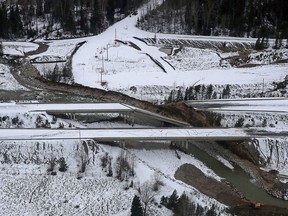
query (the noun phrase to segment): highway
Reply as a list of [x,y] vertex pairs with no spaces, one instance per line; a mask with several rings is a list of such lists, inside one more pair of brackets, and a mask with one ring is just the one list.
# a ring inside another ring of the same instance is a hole
[[193,101],[187,101],[186,104],[196,109],[203,110],[217,111],[221,111],[228,112],[226,111],[243,112],[260,112],[283,113],[287,113],[288,111],[288,99],[286,98],[244,98],[240,99],[224,99]]
[[177,120],[144,110],[136,107],[121,103],[69,103],[61,104],[39,103],[0,103],[0,111],[6,112],[20,112],[18,113],[25,112],[45,112],[49,114],[74,114],[79,113],[77,114],[85,113],[85,114],[89,113],[93,114],[100,113],[116,113],[128,115],[133,118],[137,117],[142,118],[157,120],[161,122],[165,122],[171,124],[175,126],[185,127],[190,126],[188,123]]
[[140,141],[159,141],[157,140],[166,141],[190,141],[194,140],[201,141],[222,141],[245,140],[251,140],[257,138],[282,137],[287,137],[288,133],[287,131],[276,132],[253,129],[231,128],[158,128],[146,129],[140,128],[118,129],[88,129],[84,128],[66,129],[39,129],[31,128],[20,129],[0,129],[0,140],[53,140],[76,139],[95,139],[99,141],[123,141],[127,140]]
[[[183,126],[180,128],[133,128],[94,129],[81,128],[58,129],[38,129],[34,128],[0,129],[0,140],[53,140],[76,139],[94,139],[100,141],[124,141],[128,140],[151,141],[164,140],[173,141],[182,141],[195,140],[202,141],[249,140],[257,138],[272,137],[283,137],[288,135],[288,132],[283,131],[279,132],[271,131],[260,131],[256,128],[252,129],[236,128],[199,128],[187,127],[187,124],[182,122],[165,117],[127,105],[118,103],[97,103],[91,104],[87,103],[69,104],[26,104],[0,103],[0,111],[6,112],[44,112],[56,114],[59,113],[109,113],[114,112],[139,114],[137,115],[147,116],[152,119],[156,119],[177,124]],[[232,102],[233,105],[235,100],[227,100],[223,103]],[[245,103],[252,100],[244,100]],[[276,104],[277,99],[272,102]],[[262,100],[256,100],[257,103]],[[281,103],[288,100],[282,100]],[[198,102],[201,106],[201,102]]]
[[49,129],[37,129],[33,128],[29,129],[0,129],[0,140],[52,140],[75,139],[95,139],[99,141],[119,141],[128,140],[155,141],[159,140],[163,141],[167,140],[172,141],[201,140],[210,141],[221,140],[247,140],[253,138],[245,130],[233,128],[161,128],[145,129],[141,128],[119,129]]

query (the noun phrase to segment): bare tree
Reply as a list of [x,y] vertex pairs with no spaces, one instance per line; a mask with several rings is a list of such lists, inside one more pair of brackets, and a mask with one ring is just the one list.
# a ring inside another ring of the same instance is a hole
[[153,190],[153,184],[150,183],[150,182],[146,182],[142,184],[138,189],[139,196],[144,205],[144,216],[148,215],[147,214],[147,211],[149,207],[149,205],[153,200],[154,198],[157,194],[157,192]]
[[116,176],[119,180],[123,181],[124,180],[128,180],[129,176],[134,176],[135,174],[135,170],[134,172],[135,164],[134,159],[131,155],[130,157],[127,152],[123,151],[121,151],[119,156],[117,157],[116,162],[115,169],[116,167]]
[[158,191],[162,185],[163,187],[164,185],[164,184],[161,178],[161,175],[157,172],[155,172],[153,176],[152,185],[154,186],[152,187],[154,191]]

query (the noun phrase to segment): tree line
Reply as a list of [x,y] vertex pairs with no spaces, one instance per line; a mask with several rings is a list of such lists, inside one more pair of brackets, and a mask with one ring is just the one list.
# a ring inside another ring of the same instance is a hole
[[149,30],[156,32],[208,35],[220,35],[261,38],[264,42],[266,38],[272,37],[281,39],[288,38],[288,15],[287,11],[288,5],[288,0],[202,0],[167,0],[153,12],[152,9],[149,13],[138,20],[138,25]]
[[190,86],[185,89],[182,87],[178,87],[178,90],[174,89],[170,91],[170,93],[168,97],[165,101],[166,103],[177,102],[185,100],[196,100],[217,99],[226,99],[230,98],[231,94],[231,92],[230,85],[228,84],[220,91],[221,90],[216,91],[213,85],[211,84],[207,86],[203,85]]
[[55,30],[60,37],[64,32],[65,34],[80,35],[97,34],[101,32],[116,21],[118,16],[123,18],[145,1],[143,0],[60,0],[16,0],[12,3],[5,1],[0,4],[0,38],[19,38],[23,37],[32,38],[39,35],[47,35]]

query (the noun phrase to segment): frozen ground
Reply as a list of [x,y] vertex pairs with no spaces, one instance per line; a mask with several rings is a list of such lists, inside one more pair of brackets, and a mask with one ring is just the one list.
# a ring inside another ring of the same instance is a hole
[[34,43],[28,42],[18,42],[12,41],[14,42],[2,42],[3,48],[3,54],[9,55],[24,56],[25,54],[26,53],[30,51],[36,51],[39,46],[39,45]]
[[[107,177],[105,169],[101,168],[101,157],[107,153],[112,157],[112,163],[114,168],[116,160],[122,150],[120,148],[104,145],[98,145],[98,149],[96,152],[89,149],[87,160],[89,157],[89,162],[84,173],[79,172],[81,162],[84,152],[83,148],[79,140],[69,141],[53,141],[48,143],[42,142],[14,142],[2,143],[0,147],[1,161],[0,169],[1,181],[0,194],[1,199],[0,210],[0,215],[44,215],[42,214],[65,215],[125,215],[129,214],[133,197],[136,193],[137,187],[142,185],[145,181],[151,181],[156,172],[164,184],[157,193],[155,197],[155,202],[159,203],[162,195],[170,196],[175,188],[180,195],[184,191],[194,202],[205,207],[209,207],[214,203],[222,210],[224,206],[209,198],[203,195],[193,188],[181,182],[174,179],[174,171],[181,165],[185,163],[191,163],[198,167],[208,176],[219,179],[210,169],[193,157],[180,153],[181,159],[177,158],[173,150],[168,149],[145,151],[147,150],[131,150],[125,153],[129,158],[133,158],[135,169],[135,177],[129,177],[129,181],[120,181],[113,177]],[[68,165],[68,170],[64,173],[57,171],[57,175],[53,176],[46,171],[49,166],[49,162],[53,157],[58,159],[64,157]],[[165,208],[158,208],[157,205],[151,204],[149,211],[151,215],[172,215],[172,213]],[[133,179],[134,185],[132,188],[124,189]],[[113,173],[117,172],[113,168]]]
[[[183,50],[173,57],[169,57],[157,47],[149,46],[133,37],[153,38],[155,34],[139,30],[134,27],[138,16],[128,17],[112,26],[100,35],[79,39],[55,41],[50,41],[48,50],[28,58],[43,61],[67,60],[77,43],[87,41],[74,55],[72,61],[72,70],[75,82],[87,86],[119,91],[138,98],[152,101],[156,98],[162,100],[168,95],[171,90],[179,86],[185,87],[198,84],[231,85],[247,86],[256,85],[262,86],[263,80],[266,86],[270,86],[273,81],[283,81],[287,73],[287,64],[264,65],[253,68],[233,68],[228,63],[221,65],[221,58],[234,56],[239,53],[216,53],[216,51],[188,48]],[[117,148],[100,144],[102,151],[96,155],[94,163],[90,163],[82,179],[78,180],[81,157],[81,153],[77,148],[79,141],[62,141],[53,143],[32,142],[14,143],[1,143],[1,160],[10,159],[14,163],[6,162],[0,164],[1,185],[0,190],[0,215],[44,215],[48,212],[52,215],[94,215],[108,215],[123,216],[128,214],[133,196],[136,192],[135,188],[124,191],[126,183],[107,177],[105,172],[99,166],[100,155],[105,151],[112,155],[114,161],[121,150]],[[182,163],[190,163],[196,166],[208,176],[219,179],[213,172],[203,164],[192,157],[181,154],[181,160],[177,159],[172,151],[168,150],[131,150],[137,161],[135,182],[141,183],[150,179],[154,172],[160,172],[165,184],[157,198],[158,203],[161,195],[170,195],[175,188],[179,193],[186,191],[195,202],[203,206],[210,205],[215,202],[220,208],[224,206],[201,194],[196,190],[174,179],[173,173]],[[56,119],[42,112],[38,113],[22,115],[16,112],[12,114],[8,111],[1,114],[1,127],[5,128],[18,127],[67,127],[76,125],[80,127],[110,127],[111,123],[104,123],[82,124],[70,120]],[[266,163],[262,165],[269,169],[277,169],[284,174],[287,170],[287,139],[281,139],[273,140],[260,140],[256,148]],[[267,125],[286,130],[287,126],[286,117],[275,115],[266,115],[262,116],[244,113],[245,120],[244,125],[248,124],[262,126],[264,119],[267,118]],[[27,52],[37,50],[38,45],[33,43],[19,42],[4,42],[4,54],[22,56]],[[46,175],[47,161],[53,156],[66,158],[69,166],[67,174],[58,172],[56,176]],[[23,89],[12,77],[7,66],[0,64],[0,90],[19,90]],[[157,34],[157,38],[177,38],[217,41],[255,42],[255,39],[169,35]],[[250,57],[250,63],[259,64],[267,64],[278,59],[269,54],[274,51],[266,51],[261,53],[253,53]],[[221,123],[225,126],[233,126],[241,116],[232,112]],[[173,215],[169,210],[152,206],[152,215]],[[44,64],[38,67],[41,71],[52,70],[56,64],[48,66]],[[232,169],[228,161],[220,157],[218,159]],[[287,58],[286,51],[275,55]],[[163,68],[156,65],[152,59],[158,61]],[[145,6],[138,11],[145,14]],[[249,86],[245,91],[250,92]],[[119,127],[123,126],[117,123]]]
[[[147,181],[151,181],[156,172],[164,183],[155,198],[155,202],[160,203],[160,199],[163,195],[170,196],[175,188],[179,195],[184,192],[196,203],[204,207],[210,207],[214,203],[221,211],[225,206],[199,192],[195,189],[174,178],[174,174],[178,167],[186,163],[190,163],[201,169],[204,174],[219,181],[219,177],[210,169],[193,157],[179,152],[177,157],[174,150],[170,150],[166,144],[163,148],[150,150],[140,149],[125,151],[129,158],[133,158],[136,176],[130,178],[128,182],[118,180],[114,177],[106,177],[107,173],[100,165],[102,156],[106,153],[112,157],[112,165],[114,174],[116,169],[117,158],[122,150],[120,148],[99,144],[97,150],[89,144],[88,154],[84,149],[79,139],[71,140],[37,141],[1,141],[0,150],[0,169],[1,183],[0,196],[1,200],[0,209],[0,215],[42,215],[46,214],[61,215],[108,215],[123,216],[129,214],[132,200],[137,191],[137,187]],[[44,112],[33,112],[23,104],[14,105],[10,103],[2,103],[1,107],[0,128],[31,128],[45,127],[52,128],[65,127],[91,127],[92,124],[88,124],[70,120],[52,117]],[[55,169],[58,175],[52,176],[47,170],[52,159],[65,157],[68,167],[68,171],[64,173],[58,171],[58,162]],[[159,209],[158,205],[150,204],[150,215],[172,215],[172,212],[163,207]],[[89,162],[84,173],[79,172],[83,158]],[[112,123],[108,122],[94,123],[93,126],[107,128]],[[133,188],[125,189],[132,179],[134,183]],[[127,127],[126,124],[117,123],[119,127]],[[36,105],[32,105],[32,109],[40,108]]]
[[27,90],[24,86],[20,85],[14,78],[12,75],[9,67],[5,65],[0,63],[0,90],[13,90],[11,91],[20,90]]

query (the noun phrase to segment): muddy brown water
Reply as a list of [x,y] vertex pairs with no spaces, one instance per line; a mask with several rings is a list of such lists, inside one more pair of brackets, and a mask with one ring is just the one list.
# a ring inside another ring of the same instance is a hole
[[[192,144],[188,145],[188,153],[192,154],[196,158],[203,162],[207,166],[215,172],[219,176],[223,178],[234,185],[237,190],[239,191],[248,199],[255,202],[259,202],[263,204],[277,206],[281,207],[288,208],[288,201],[282,200],[274,197],[270,195],[263,189],[252,182],[253,180],[244,170],[233,163],[234,169],[232,170],[227,167],[222,163],[204,151]],[[205,145],[205,143],[202,144]]]

